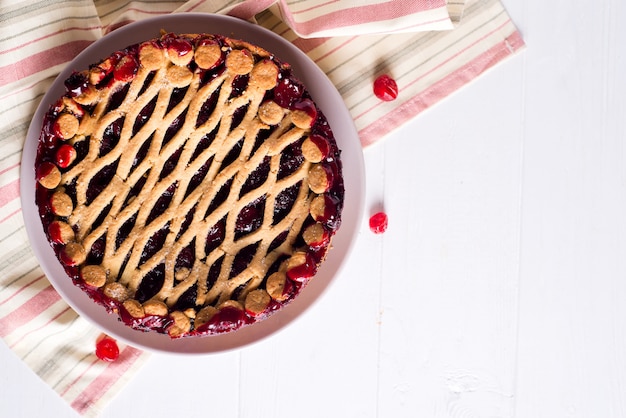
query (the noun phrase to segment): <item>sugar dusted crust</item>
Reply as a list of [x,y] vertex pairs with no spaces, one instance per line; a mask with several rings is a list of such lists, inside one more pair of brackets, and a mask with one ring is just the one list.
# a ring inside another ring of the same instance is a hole
[[344,193],[340,153],[327,121],[289,67],[265,50],[250,43],[216,35],[163,33],[161,37],[126,48],[66,79],[67,93],[50,108],[44,120],[36,162],[36,199],[45,233],[68,274],[93,300],[119,315],[125,324],[139,330],[166,333],[175,338],[230,332],[266,318],[294,299],[315,275],[340,224]]

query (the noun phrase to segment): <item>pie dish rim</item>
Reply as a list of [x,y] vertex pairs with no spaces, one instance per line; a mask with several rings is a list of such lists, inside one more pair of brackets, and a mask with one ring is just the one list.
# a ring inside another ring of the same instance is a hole
[[[32,119],[24,146],[21,171],[21,198],[27,233],[34,252],[44,272],[61,297],[80,315],[109,335],[127,344],[151,351],[186,354],[207,354],[239,348],[261,340],[279,331],[299,317],[325,292],[339,272],[352,249],[363,214],[364,198],[364,164],[362,150],[352,118],[337,90],[320,68],[295,46],[267,29],[233,17],[198,13],[186,13],[160,16],[132,23],[115,30],[90,45],[65,67],[52,84],[40,103]],[[316,276],[295,300],[265,320],[230,333],[172,340],[168,335],[138,332],[118,321],[117,315],[110,315],[70,281],[47,241],[39,220],[35,198],[34,162],[43,116],[50,105],[64,93],[63,81],[75,70],[79,70],[117,50],[132,44],[157,37],[161,29],[177,33],[214,33],[254,43],[266,49],[293,67],[294,73],[305,85],[329,121],[342,153],[346,189],[342,225],[333,240],[333,247]]]

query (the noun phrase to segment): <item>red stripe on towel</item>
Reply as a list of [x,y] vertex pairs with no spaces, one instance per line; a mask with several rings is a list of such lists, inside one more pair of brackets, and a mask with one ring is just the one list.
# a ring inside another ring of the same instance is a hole
[[61,298],[51,285],[50,285],[31,298],[18,308],[1,319],[0,320],[0,337],[5,337],[15,330],[33,319],[58,301]]
[[0,67],[0,86],[6,85],[32,75],[36,73],[50,68],[56,65],[71,61],[77,54],[83,50],[93,42],[92,40],[82,40],[71,42],[48,49],[24,59],[2,67]]
[[88,385],[74,400],[70,406],[80,414],[85,413],[102,395],[106,393],[113,384],[118,381],[121,376],[136,362],[143,352],[133,347],[128,346],[121,352],[119,357],[115,362],[109,363],[105,370]]
[[[363,146],[370,145],[403,123],[412,118],[466,84],[523,46],[524,43],[519,33],[515,32],[503,41],[478,56],[428,88],[416,96],[359,131],[359,135]],[[375,106],[358,115],[355,119],[372,110]],[[495,32],[511,21],[507,22],[489,34]],[[415,80],[408,85],[414,83],[419,80]]]

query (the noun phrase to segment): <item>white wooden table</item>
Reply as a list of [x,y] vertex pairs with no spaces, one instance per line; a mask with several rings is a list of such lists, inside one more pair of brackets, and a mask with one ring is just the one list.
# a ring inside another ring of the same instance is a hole
[[[571,1],[502,0],[523,35],[529,48],[396,132],[384,142],[366,150],[367,182],[366,213],[383,206],[391,221],[385,235],[372,235],[364,221],[352,258],[329,292],[306,314],[278,335],[242,350],[212,356],[185,358],[157,354],[105,411],[104,417],[419,417],[544,418],[567,417],[626,417],[626,60],[626,3],[622,0]],[[75,413],[12,354],[4,344],[0,344],[0,417],[76,417]]]

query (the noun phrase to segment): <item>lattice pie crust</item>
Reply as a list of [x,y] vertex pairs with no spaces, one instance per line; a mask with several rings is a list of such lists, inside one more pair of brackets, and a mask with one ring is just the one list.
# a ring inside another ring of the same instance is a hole
[[293,299],[315,274],[339,225],[344,193],[340,154],[328,122],[288,66],[263,49],[245,42],[208,34],[180,35],[164,34],[159,38],[126,48],[66,79],[67,93],[51,107],[44,121],[36,160],[37,200],[44,229],[61,263],[76,285],[134,329],[167,333],[173,338],[229,332],[267,317]]

